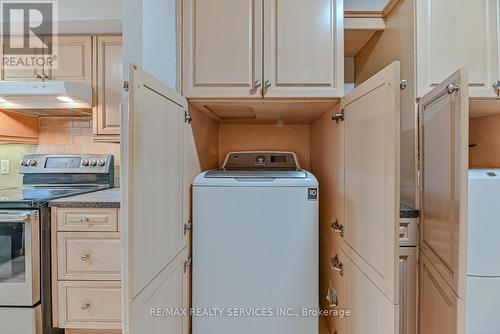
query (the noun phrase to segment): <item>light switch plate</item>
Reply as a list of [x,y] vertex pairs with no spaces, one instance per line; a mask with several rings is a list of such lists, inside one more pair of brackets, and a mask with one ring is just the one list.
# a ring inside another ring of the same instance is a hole
[[10,174],[10,160],[1,160],[0,163],[0,174]]

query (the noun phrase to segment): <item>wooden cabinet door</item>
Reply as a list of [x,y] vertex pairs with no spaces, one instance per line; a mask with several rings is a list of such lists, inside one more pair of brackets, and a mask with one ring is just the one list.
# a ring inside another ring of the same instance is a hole
[[499,0],[423,0],[417,2],[417,79],[418,83],[417,96],[422,97],[433,88],[437,86],[458,68],[465,66],[469,68],[470,97],[498,97],[491,84],[500,80],[499,27]]
[[399,329],[397,328],[398,318],[398,305],[394,305],[377,287],[361,269],[345,254],[342,251],[339,256],[343,265],[343,277],[345,289],[344,294],[346,309],[350,310],[350,315],[344,318],[345,325],[344,334],[397,334]]
[[[468,179],[468,124],[469,120],[468,79],[466,69],[461,69],[420,99],[419,104],[420,133],[421,205],[420,215],[421,219],[420,248],[426,260],[420,274],[421,279],[419,292],[421,305],[420,325],[424,333],[444,333],[448,334],[465,333],[463,304],[466,296],[467,251],[466,246],[467,241]],[[447,328],[434,327],[437,319]]]
[[[175,258],[159,275],[157,279],[143,291],[139,297],[130,304],[130,325],[128,333],[134,334],[147,333],[189,334],[189,282],[190,268],[186,265],[189,263],[188,250],[186,247],[182,253]],[[183,310],[188,313],[182,314]]]
[[[161,285],[161,281],[166,269],[187,246],[187,237],[184,232],[183,211],[184,182],[183,137],[187,125],[185,113],[187,109],[187,101],[156,79],[140,69],[135,65],[131,65],[129,72],[128,104],[124,109],[122,146],[122,203],[122,235],[124,263],[123,267],[124,301],[126,307],[139,301],[154,300],[160,302],[163,297],[161,290],[149,289],[149,287]],[[152,325],[157,319],[144,313],[144,309],[140,308],[125,309],[124,329],[126,334],[150,333],[149,328],[157,328]],[[144,300],[145,291],[151,291],[150,296]],[[135,318],[143,319],[139,322],[133,323]],[[174,292],[176,288],[168,288],[170,292]]]
[[341,99],[344,123],[345,219],[343,230],[344,241],[342,249],[363,272],[393,304],[398,305],[399,283],[399,223],[400,201],[399,191],[400,165],[399,157],[400,149],[400,62],[394,62],[357,87],[348,95]]
[[343,0],[290,0],[284,1],[270,0],[264,2],[264,83],[269,80],[269,88],[264,87],[264,97],[339,97],[343,95],[343,63],[344,59],[343,48]]
[[57,81],[77,81],[92,85],[92,36],[58,36],[57,41],[57,45],[53,45],[53,46],[57,52],[57,62],[54,67],[48,66],[44,68],[44,74],[48,75],[48,80]]
[[122,36],[98,36],[97,39],[97,90],[97,99],[94,114],[94,135],[111,135],[120,136],[120,105],[122,101],[122,86],[123,82],[122,69]]
[[[183,75],[182,92],[185,97],[261,97],[262,73],[262,8],[263,0],[185,0],[183,4],[183,54],[182,71]],[[260,81],[261,85],[256,85],[256,81]]]
[[[31,67],[26,67],[21,65],[17,66],[6,66],[2,61],[2,80],[9,81],[33,81],[42,80],[43,67],[39,66]],[[13,36],[10,42],[14,48],[21,47],[25,41],[25,39],[29,39],[30,46],[36,46],[41,47],[43,42],[39,38],[19,37]],[[33,50],[29,54],[23,55],[20,58],[18,55],[14,55],[16,60],[20,60],[31,57],[42,56],[42,55]],[[2,57],[9,57],[7,50],[8,46],[4,43],[2,46]],[[14,61],[13,65],[16,63]]]
[[400,299],[399,308],[399,334],[417,334],[417,254],[416,247],[400,247],[399,258],[399,295]]

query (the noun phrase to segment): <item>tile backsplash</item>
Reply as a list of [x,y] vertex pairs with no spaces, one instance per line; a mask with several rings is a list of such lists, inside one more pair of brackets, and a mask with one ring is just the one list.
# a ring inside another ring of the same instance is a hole
[[92,128],[92,117],[78,117],[74,118],[64,117],[41,117],[39,120],[39,145],[26,145],[8,144],[0,145],[0,160],[10,160],[11,171],[9,175],[0,174],[0,188],[4,187],[19,186],[22,182],[22,176],[18,175],[19,169],[19,162],[25,154],[31,153],[50,154],[113,154],[115,159],[115,185],[119,186],[120,160],[120,145],[115,143],[102,143],[93,141]]
[[9,165],[9,174],[0,174],[0,188],[8,188],[17,187],[22,184],[22,177],[19,173],[20,162],[23,156],[26,154],[32,153],[34,145],[18,144],[0,144],[0,161],[2,160]]

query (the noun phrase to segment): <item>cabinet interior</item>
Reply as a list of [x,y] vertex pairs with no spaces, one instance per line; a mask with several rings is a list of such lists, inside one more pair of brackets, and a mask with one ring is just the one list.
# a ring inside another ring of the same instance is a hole
[[[243,119],[220,120],[210,116],[205,112],[200,111],[199,107],[205,104],[198,102],[190,103],[189,111],[193,119],[192,126],[195,143],[202,170],[220,167],[227,153],[234,151],[249,150],[263,151],[261,150],[290,151],[297,153],[302,168],[311,171],[315,169],[311,160],[312,146],[318,144],[312,140],[314,129],[324,122],[336,123],[331,120],[331,115],[338,107],[338,100],[319,103],[314,110],[312,118],[310,111],[312,105],[306,102],[300,104],[306,109],[300,109],[298,105],[292,105],[281,102],[276,103],[275,108],[280,111],[274,114],[273,120],[267,119],[262,120],[254,118],[250,121]],[[286,113],[290,109],[300,122],[290,122],[294,117],[280,117],[280,113]],[[246,104],[239,104],[232,102],[223,108],[230,108],[235,103],[236,109],[245,107],[252,108]],[[214,105],[221,106],[216,101]]]

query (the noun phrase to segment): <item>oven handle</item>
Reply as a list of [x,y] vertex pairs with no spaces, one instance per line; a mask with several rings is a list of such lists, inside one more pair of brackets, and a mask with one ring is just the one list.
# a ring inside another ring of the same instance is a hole
[[0,211],[0,224],[5,223],[25,223],[29,221],[30,219],[30,214],[28,213],[17,213],[13,214],[7,213],[1,213]]

